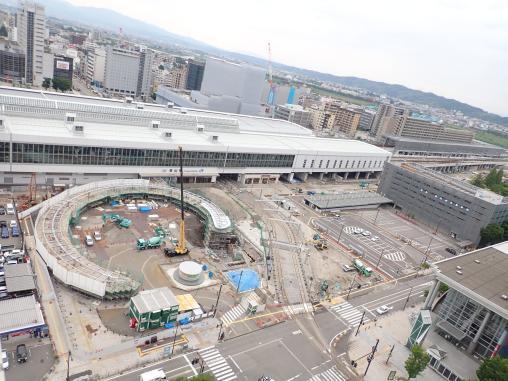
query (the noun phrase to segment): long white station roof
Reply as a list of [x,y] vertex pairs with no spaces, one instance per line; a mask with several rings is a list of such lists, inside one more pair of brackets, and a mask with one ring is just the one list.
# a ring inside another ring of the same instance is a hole
[[[311,131],[295,124],[280,120],[197,110],[169,109],[159,105],[135,103],[130,105],[123,101],[0,87],[0,103],[6,129],[0,132],[0,138],[12,137],[13,141],[51,144],[80,145],[132,148],[175,149],[181,144],[186,150],[258,152],[304,153],[335,154],[339,152],[345,155],[390,156],[389,152],[375,146],[356,140],[321,138],[313,136]],[[76,115],[75,123],[84,126],[84,134],[73,133],[71,126],[65,124],[65,116],[68,112]],[[158,121],[161,127],[157,129],[152,128],[152,121]],[[171,138],[165,137],[165,132],[172,132]],[[204,131],[198,132],[198,126],[203,127]],[[212,136],[217,136],[217,140],[212,142]]]

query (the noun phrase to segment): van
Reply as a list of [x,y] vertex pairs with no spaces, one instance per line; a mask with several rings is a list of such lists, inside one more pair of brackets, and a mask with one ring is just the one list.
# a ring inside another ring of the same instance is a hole
[[13,204],[12,203],[8,203],[7,205],[6,203],[6,214],[9,215],[14,215],[15,213],[15,209]]

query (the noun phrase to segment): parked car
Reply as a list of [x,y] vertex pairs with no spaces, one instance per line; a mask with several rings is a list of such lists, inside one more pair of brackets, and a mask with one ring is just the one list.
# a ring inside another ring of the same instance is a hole
[[382,315],[388,312],[394,308],[392,306],[388,306],[384,305],[377,308],[376,311],[379,315]]
[[9,203],[7,204],[6,205],[6,214],[9,215],[14,215],[15,213],[15,209],[13,204]]
[[94,238],[96,241],[100,241],[102,239],[101,232],[99,231],[94,231]]
[[92,235],[86,235],[85,238],[85,244],[88,246],[93,246],[94,242],[91,236]]
[[371,235],[370,231],[366,230],[362,232],[362,235],[368,237]]
[[9,369],[9,360],[7,352],[5,350],[1,352],[2,362],[2,369],[5,370]]
[[453,255],[457,255],[457,251],[455,249],[451,248],[446,248],[445,250],[451,254]]
[[370,239],[375,242],[378,241],[379,241],[379,237],[378,236],[374,236]]
[[13,226],[11,232],[12,237],[19,237],[20,235],[20,231],[18,226]]
[[1,221],[0,222],[0,227],[5,227],[3,226],[7,227],[7,222],[3,220]]
[[18,363],[24,363],[27,361],[28,357],[28,352],[25,344],[19,344],[16,349],[16,358]]
[[8,236],[10,236],[8,228],[6,226],[2,226],[1,229],[1,238],[5,239],[10,237]]
[[9,296],[7,292],[0,292],[0,300],[9,298]]
[[5,215],[6,213],[5,207],[2,205],[0,207],[0,215]]

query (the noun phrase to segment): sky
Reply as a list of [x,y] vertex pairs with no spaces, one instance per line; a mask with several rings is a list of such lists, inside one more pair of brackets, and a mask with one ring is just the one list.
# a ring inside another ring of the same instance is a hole
[[353,1],[335,0],[204,0],[181,1],[161,0],[67,0],[73,4],[108,8],[163,28],[171,32],[196,39],[223,49],[267,57],[267,42],[271,43],[273,61],[295,66],[343,76],[354,76],[383,82],[401,84],[411,88],[431,92],[467,103],[504,116],[508,116],[508,0],[357,0]]

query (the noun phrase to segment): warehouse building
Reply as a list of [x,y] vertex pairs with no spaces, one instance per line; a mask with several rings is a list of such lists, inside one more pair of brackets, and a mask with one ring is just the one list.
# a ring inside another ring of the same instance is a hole
[[129,309],[129,315],[131,319],[131,328],[136,328],[137,331],[141,331],[158,328],[167,323],[176,321],[179,310],[179,304],[177,299],[168,287],[163,287],[155,289],[143,291],[131,298]]
[[468,183],[435,171],[430,170],[420,165],[404,163],[400,165],[387,163],[377,192],[390,199],[406,214],[423,221],[436,229],[446,233],[463,242],[464,246],[478,243],[480,239],[480,230],[489,224],[494,223],[499,224],[508,219],[508,199],[493,192],[476,187]]
[[0,181],[7,186],[27,184],[33,172],[37,173],[37,185],[80,184],[98,180],[117,178],[148,178],[159,177],[171,180],[178,178],[178,146],[182,146],[184,153],[184,175],[187,182],[214,182],[219,176],[245,183],[264,183],[275,182],[283,175],[289,182],[295,176],[305,181],[309,175],[334,177],[338,174],[344,178],[361,178],[378,177],[391,153],[361,141],[319,138],[314,136],[310,130],[290,122],[265,118],[131,102],[129,98],[123,101],[0,87],[0,103],[2,107],[0,131]]
[[36,299],[34,295],[28,296],[2,300],[0,300],[0,339],[6,339],[13,334],[18,335],[45,328],[45,324],[40,304]]
[[440,141],[411,138],[399,136],[389,135],[385,142],[385,147],[393,147],[393,155],[424,157],[449,157],[453,158],[470,157],[500,157],[506,155],[506,150],[500,147],[484,143],[470,143],[472,144],[457,142],[444,142]]

